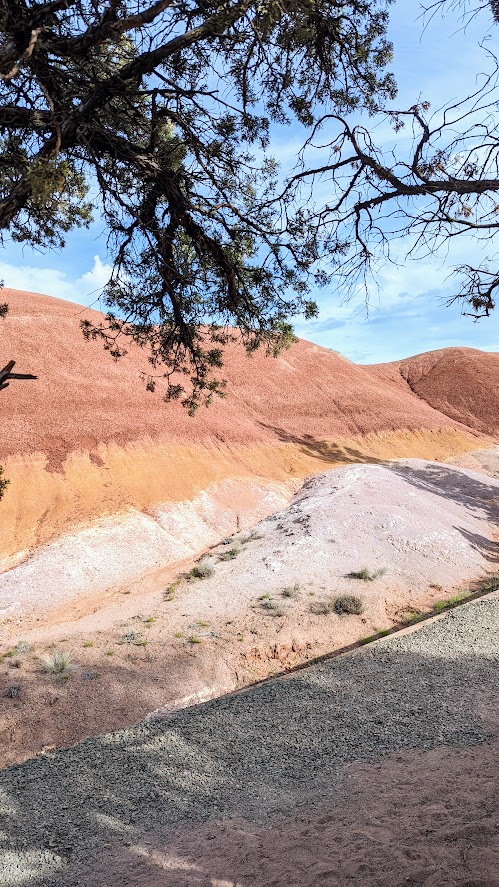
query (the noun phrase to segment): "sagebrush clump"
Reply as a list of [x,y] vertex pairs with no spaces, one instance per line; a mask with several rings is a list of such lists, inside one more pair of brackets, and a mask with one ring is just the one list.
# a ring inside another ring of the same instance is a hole
[[215,569],[215,561],[211,556],[207,555],[200,559],[200,560],[191,570],[189,574],[189,578],[205,579],[213,576]]
[[16,653],[21,654],[26,654],[32,651],[32,645],[27,642],[23,641],[19,641],[15,646]]
[[310,611],[316,615],[328,615],[335,613],[338,615],[360,615],[363,611],[363,605],[361,599],[355,596],[349,595],[344,595],[335,597],[329,597],[317,602],[313,602],[310,606]]
[[329,615],[334,612],[334,598],[330,597],[313,603],[310,606],[310,611],[315,615]]
[[260,605],[264,610],[269,611],[272,616],[276,617],[285,615],[285,609],[277,602],[268,597],[262,597],[260,600]]
[[365,567],[357,571],[353,571],[347,574],[347,578],[363,580],[362,581],[366,582],[370,582],[374,581],[382,576],[386,573],[386,568],[380,568],[374,571],[371,571]]
[[352,595],[343,595],[335,598],[334,603],[334,612],[340,615],[346,614],[349,615],[360,615],[363,611],[363,603],[359,597]]

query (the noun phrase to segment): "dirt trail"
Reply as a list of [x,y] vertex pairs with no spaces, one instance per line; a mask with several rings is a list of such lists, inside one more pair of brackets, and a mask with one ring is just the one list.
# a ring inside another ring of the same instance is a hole
[[342,887],[351,882],[362,887],[400,887],[401,883],[429,887],[496,887],[499,862],[497,772],[499,750],[498,689],[499,643],[499,600],[488,600],[466,605],[402,637],[395,637],[295,674],[157,721],[87,741],[64,752],[34,760],[0,774],[1,809],[0,878],[3,887],[28,883],[33,887],[278,887]]

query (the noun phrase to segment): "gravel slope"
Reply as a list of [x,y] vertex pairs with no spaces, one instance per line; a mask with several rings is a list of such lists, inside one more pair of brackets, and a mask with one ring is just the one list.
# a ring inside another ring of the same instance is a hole
[[[404,749],[462,748],[484,743],[498,734],[497,710],[499,649],[499,600],[485,600],[464,606],[408,635],[385,640],[355,653],[175,715],[85,742],[51,757],[35,759],[0,774],[0,883],[5,887],[30,883],[30,887],[85,887],[154,882],[133,879],[133,847],[147,847],[154,833],[184,826],[194,828],[218,819],[268,822],[309,798],[334,794],[352,763],[378,761]],[[130,853],[130,873],[116,880],[112,860]],[[198,879],[197,875],[185,884],[237,883]]]

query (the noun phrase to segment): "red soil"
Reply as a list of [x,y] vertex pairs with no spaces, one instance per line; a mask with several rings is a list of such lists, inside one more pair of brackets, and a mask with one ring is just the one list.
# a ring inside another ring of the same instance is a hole
[[[98,444],[113,441],[120,444],[149,437],[193,443],[201,440],[246,443],[314,438],[350,437],[398,429],[434,429],[454,427],[457,421],[490,434],[499,417],[499,355],[463,349],[441,351],[374,368],[356,366],[336,354],[302,340],[277,359],[268,359],[260,352],[249,361],[240,346],[228,348],[224,372],[228,381],[228,397],[190,419],[178,403],[163,404],[161,393],[147,393],[140,373],[148,369],[146,353],[131,347],[128,356],[116,364],[98,343],[85,343],[78,322],[85,316],[98,320],[99,314],[63,300],[6,289],[1,295],[9,304],[9,313],[1,328],[2,363],[15,358],[17,372],[36,374],[37,380],[13,380],[1,394],[0,457],[21,453],[44,452],[55,470],[71,450],[92,451]],[[404,379],[419,396],[414,397]]]
[[447,348],[417,355],[395,363],[378,365],[369,368],[374,377],[385,383],[392,379],[400,390],[407,390],[407,386],[421,399],[443,414],[472,428],[492,436],[499,434],[499,353],[488,353],[469,348]]

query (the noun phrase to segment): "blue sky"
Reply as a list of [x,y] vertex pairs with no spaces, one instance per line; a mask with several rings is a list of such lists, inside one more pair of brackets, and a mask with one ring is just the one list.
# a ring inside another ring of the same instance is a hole
[[[383,268],[370,295],[370,306],[368,314],[362,299],[341,303],[332,286],[319,294],[320,317],[313,321],[296,320],[295,329],[300,336],[340,352],[355,362],[366,363],[394,360],[424,351],[451,346],[464,346],[499,351],[499,314],[475,323],[470,317],[462,317],[458,305],[448,307],[444,304],[453,291],[449,273],[454,264],[472,259],[476,246],[463,238],[454,253],[430,260],[401,261],[400,266]],[[445,19],[437,15],[425,30],[417,4],[408,0],[396,0],[391,12],[390,36],[394,44],[395,55],[392,67],[399,86],[398,107],[409,107],[421,96],[436,108],[474,89],[477,73],[485,67],[484,53],[478,45],[491,23],[486,12],[463,31],[451,11]],[[0,253],[0,276],[7,286],[45,293],[99,308],[99,294],[109,275],[105,230],[101,223],[94,223],[89,230],[72,232],[68,237],[66,248],[61,252],[40,253],[8,242]],[[289,161],[295,133],[287,131],[272,144],[272,152],[285,164]],[[499,32],[498,27],[491,31],[494,45]]]

